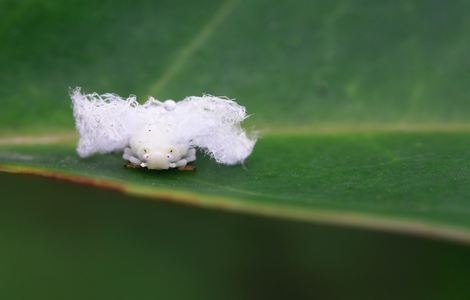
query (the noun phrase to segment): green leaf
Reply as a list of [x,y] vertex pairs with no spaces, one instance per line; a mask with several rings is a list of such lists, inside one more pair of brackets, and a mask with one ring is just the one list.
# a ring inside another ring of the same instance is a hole
[[53,145],[3,147],[0,156],[5,164],[1,167],[4,171],[32,173],[84,182],[82,177],[92,179],[89,183],[125,191],[132,194],[161,198],[209,207],[308,220],[372,227],[441,236],[454,239],[468,241],[470,228],[470,205],[467,200],[470,195],[469,133],[399,133],[378,133],[374,134],[348,134],[320,135],[309,134],[296,136],[280,135],[267,136],[261,140],[246,166],[230,167],[220,166],[207,158],[200,157],[196,163],[196,172],[138,170],[125,168],[120,155],[106,155],[85,159],[78,158],[73,146]]
[[[469,165],[470,103],[467,98],[470,39],[465,31],[470,24],[466,12],[470,7],[468,1],[331,1],[320,3],[305,0],[274,3],[266,0],[244,1],[240,0],[183,2],[136,0],[131,7],[127,1],[21,1],[5,0],[0,2],[0,93],[1,102],[0,117],[0,167],[3,171],[39,174],[110,187],[134,194],[196,204],[202,206],[299,219],[433,235],[466,242],[470,241]],[[67,92],[73,86],[82,86],[84,91],[113,92],[123,95],[136,94],[142,99],[151,94],[161,99],[208,93],[233,97],[253,114],[247,125],[265,133],[245,167],[222,167],[203,157],[198,158],[196,172],[155,172],[125,169],[119,155],[98,156],[81,161],[74,152],[73,120]]]
[[468,98],[468,54],[470,39],[466,31],[470,24],[467,14],[470,5],[467,1],[431,2],[415,0],[385,1],[360,0],[356,1],[336,0],[320,3],[304,0],[276,3],[266,0],[230,0],[222,1],[204,0],[193,3],[166,1],[136,0],[131,7],[125,0],[107,1],[76,0],[64,1],[32,1],[2,0],[3,16],[0,20],[0,95],[2,102],[0,113],[0,128],[7,130],[48,128],[73,129],[67,92],[69,87],[82,86],[84,91],[113,92],[126,96],[131,93],[143,98],[151,94],[162,99],[180,99],[186,96],[208,93],[236,98],[253,113],[252,124],[262,128],[269,127],[329,126],[367,124],[468,124],[470,105]]

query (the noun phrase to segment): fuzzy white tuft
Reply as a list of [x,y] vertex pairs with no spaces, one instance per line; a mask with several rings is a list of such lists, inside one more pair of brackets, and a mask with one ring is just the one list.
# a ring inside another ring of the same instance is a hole
[[98,153],[105,153],[121,151],[129,145],[130,138],[143,127],[151,127],[158,130],[176,144],[187,144],[203,150],[220,163],[230,165],[241,163],[250,155],[256,142],[256,137],[247,135],[239,124],[248,117],[244,107],[229,99],[206,95],[199,97],[192,96],[175,103],[169,100],[164,104],[152,98],[144,104],[139,104],[134,95],[125,99],[113,94],[82,94],[79,87],[71,91],[73,110],[77,129],[80,135],[77,151],[82,158]]

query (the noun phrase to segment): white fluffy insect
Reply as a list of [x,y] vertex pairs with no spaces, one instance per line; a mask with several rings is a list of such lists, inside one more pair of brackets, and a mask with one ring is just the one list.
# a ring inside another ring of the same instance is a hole
[[165,169],[182,167],[196,159],[196,148],[204,151],[221,164],[232,165],[242,163],[251,153],[256,142],[256,137],[248,135],[241,127],[240,123],[247,118],[245,107],[238,105],[234,100],[207,95],[200,97],[190,96],[179,102],[171,100],[160,102],[151,97],[145,104],[138,104],[135,96],[131,96],[125,99],[113,94],[82,94],[79,87],[71,91],[72,105],[77,129],[80,135],[77,151],[81,157],[87,157],[97,153],[123,152],[123,158],[133,164],[151,169]]

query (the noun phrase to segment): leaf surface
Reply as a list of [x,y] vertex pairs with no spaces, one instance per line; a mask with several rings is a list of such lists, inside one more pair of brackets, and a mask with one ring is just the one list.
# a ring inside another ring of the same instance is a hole
[[[203,206],[300,219],[404,231],[470,241],[469,163],[470,105],[468,98],[468,81],[470,38],[464,31],[470,24],[465,12],[470,8],[468,1],[439,2],[411,1],[352,1],[338,0],[320,3],[305,0],[285,2],[230,0],[223,2],[209,0],[194,2],[137,0],[130,7],[127,1],[4,1],[0,2],[0,82],[1,109],[0,114],[0,170],[11,172],[34,173],[115,188],[134,194],[194,203]],[[73,86],[82,86],[85,91],[114,92],[122,95],[137,94],[142,100],[150,94],[162,99],[180,99],[186,96],[207,93],[235,98],[253,114],[246,126],[265,132],[245,167],[223,167],[203,157],[198,158],[196,172],[158,172],[125,169],[119,155],[98,156],[81,161],[74,152],[73,120],[67,92]]]

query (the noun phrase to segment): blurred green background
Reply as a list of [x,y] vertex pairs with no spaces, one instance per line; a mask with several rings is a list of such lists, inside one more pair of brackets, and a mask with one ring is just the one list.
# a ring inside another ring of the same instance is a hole
[[[466,32],[470,25],[470,1],[396,0],[269,1],[265,0],[155,0],[113,1],[69,0],[0,0],[0,171],[38,174],[98,185],[111,184],[126,194],[25,175],[0,174],[0,299],[308,299],[467,299],[470,294],[470,91],[470,36]],[[76,140],[68,90],[79,85],[86,92],[134,94],[143,102],[148,96],[176,100],[205,93],[230,96],[246,107],[251,115],[245,126],[264,133],[245,167],[221,167],[200,154],[196,172],[150,172],[124,169],[119,155],[96,156],[82,161],[74,152]],[[193,206],[171,203],[184,202]]]

